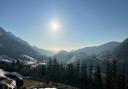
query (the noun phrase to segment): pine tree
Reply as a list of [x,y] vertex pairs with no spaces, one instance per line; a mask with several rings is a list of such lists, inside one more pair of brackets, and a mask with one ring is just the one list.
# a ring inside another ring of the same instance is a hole
[[89,86],[90,84],[89,88],[92,89],[93,89],[94,85],[93,78],[93,66],[91,64],[89,67]]
[[126,86],[126,77],[125,68],[124,65],[118,73],[118,89],[127,89]]
[[68,63],[67,70],[67,78],[69,82],[70,83],[72,84],[76,81],[72,81],[74,80],[74,67],[72,63],[70,63],[69,65]]
[[48,60],[47,69],[47,73],[46,73],[48,77],[48,80],[52,80],[52,59],[50,59]]
[[96,70],[94,75],[94,79],[95,85],[97,89],[102,89],[103,88],[102,81],[101,72],[99,64],[97,64]]
[[107,66],[106,70],[105,83],[105,88],[108,89],[112,89],[112,69],[109,61],[108,60],[107,64],[106,68]]
[[117,85],[118,87],[117,80],[117,75],[118,77],[117,72],[117,62],[115,58],[112,62],[112,89],[117,89],[118,88]]
[[52,62],[52,76],[54,81],[57,81],[58,79],[59,67],[59,65],[56,58],[54,58]]
[[41,77],[44,77],[46,74],[46,69],[45,65],[42,65],[41,68]]
[[80,78],[81,88],[84,89],[88,88],[88,81],[87,76],[88,78],[87,73],[87,67],[85,63],[82,63],[81,68],[81,73],[79,74],[81,74]]
[[78,86],[80,81],[80,62],[78,60],[77,63],[74,70],[75,70],[75,71],[74,78],[75,76],[74,80],[76,85]]

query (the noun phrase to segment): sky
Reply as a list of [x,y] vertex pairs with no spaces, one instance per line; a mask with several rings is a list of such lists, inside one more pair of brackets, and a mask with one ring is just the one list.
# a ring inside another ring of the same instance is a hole
[[[117,41],[121,42],[122,41],[128,37],[128,0],[0,0],[0,27],[1,27],[10,32],[21,38],[31,44],[41,48],[50,50],[54,51],[65,50],[69,51],[84,47],[100,45],[101,44],[112,41]],[[51,24],[56,22],[58,23],[54,25],[59,25],[59,29],[58,27],[56,32],[55,28],[50,26]]]

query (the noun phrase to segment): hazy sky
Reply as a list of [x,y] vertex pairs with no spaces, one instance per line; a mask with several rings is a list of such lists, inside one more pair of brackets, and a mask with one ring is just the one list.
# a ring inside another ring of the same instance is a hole
[[[121,41],[128,37],[128,0],[0,0],[0,26],[11,32],[17,36],[20,37],[31,44],[45,49],[54,50],[59,50],[63,49],[66,50],[70,50],[88,46],[98,45],[106,42],[113,41]],[[56,32],[49,26],[53,21],[58,21],[61,26]]]

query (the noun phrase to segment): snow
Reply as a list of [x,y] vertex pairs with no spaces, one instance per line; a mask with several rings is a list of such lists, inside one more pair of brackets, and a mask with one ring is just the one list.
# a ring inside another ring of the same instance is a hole
[[31,65],[36,63],[32,61],[27,61],[26,64]]
[[[16,81],[7,77],[6,78],[6,74],[11,74],[16,76],[20,79],[22,79],[23,76],[16,72],[9,72],[5,71],[2,69],[0,69],[0,75],[1,79],[2,77],[6,79],[0,80],[0,84],[4,84],[8,86],[8,87],[12,89],[16,88]],[[11,81],[11,83],[10,84],[6,81]]]
[[34,60],[34,58],[27,55],[22,55],[22,56],[27,58],[31,60]]
[[16,81],[14,80],[10,80],[12,81],[11,84],[4,83],[10,88],[13,89],[16,87]]
[[45,62],[41,63],[43,62],[39,63],[39,65],[46,65],[46,63]]
[[6,74],[11,74],[16,76],[20,79],[23,79],[23,76],[16,72],[6,72]]
[[0,58],[0,61],[11,63],[12,63],[10,60],[2,58],[1,60]]
[[0,69],[0,77],[5,77],[4,73],[5,75],[5,71],[2,69]]
[[[1,79],[2,77],[6,79],[0,81],[1,84],[4,84],[8,86],[9,88],[14,89],[16,86],[16,81],[8,78],[8,77],[5,76],[5,75],[7,72],[2,69],[0,69],[0,75]],[[7,84],[7,81],[11,81],[10,85],[8,82]]]
[[27,65],[32,65],[36,63],[37,63],[36,59],[27,55],[23,55],[21,56],[22,58],[21,57],[22,61],[20,61]]

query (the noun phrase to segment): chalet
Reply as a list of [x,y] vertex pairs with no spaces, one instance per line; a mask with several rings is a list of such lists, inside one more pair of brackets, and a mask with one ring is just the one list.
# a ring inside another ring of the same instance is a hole
[[7,89],[13,89],[17,88],[20,89],[23,85],[23,81],[22,77],[19,73],[13,72],[7,72],[1,69],[0,70],[0,89],[4,89],[2,88]]

